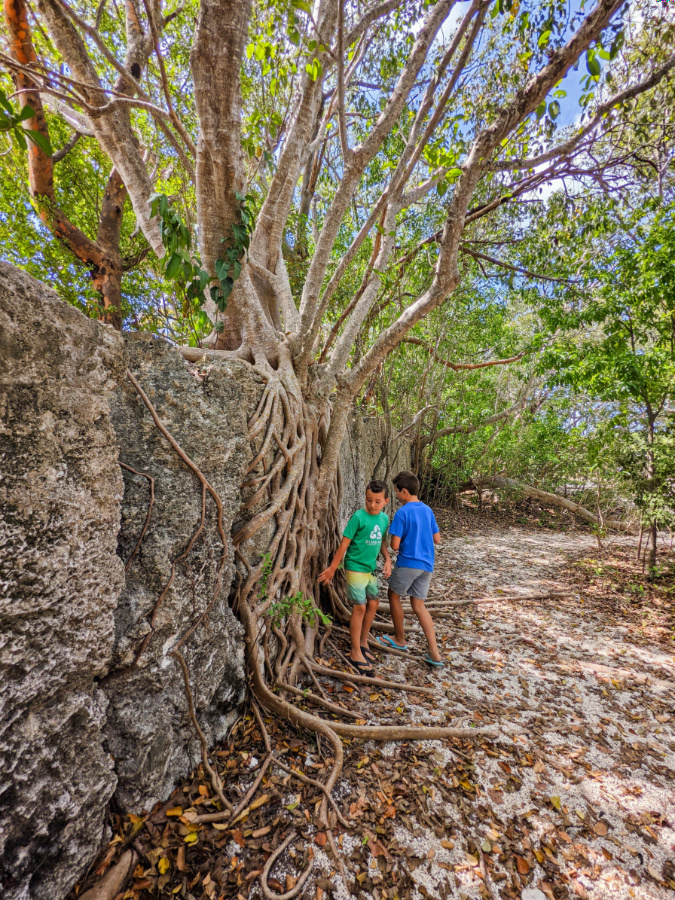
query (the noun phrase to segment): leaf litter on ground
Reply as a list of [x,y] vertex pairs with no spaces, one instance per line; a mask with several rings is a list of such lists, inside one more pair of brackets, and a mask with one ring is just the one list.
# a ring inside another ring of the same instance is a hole
[[[345,740],[345,765],[334,796],[351,827],[345,832],[332,810],[328,819],[348,882],[346,886],[319,815],[323,793],[271,764],[257,793],[236,822],[196,823],[196,817],[220,808],[201,766],[180,782],[170,799],[146,816],[110,815],[114,837],[73,897],[99,878],[130,844],[142,858],[120,900],[175,896],[195,900],[255,900],[262,895],[258,879],[267,860],[292,831],[297,836],[274,866],[267,884],[279,893],[291,890],[312,857],[315,865],[300,897],[314,899],[359,897],[383,900],[518,898],[529,900],[667,898],[675,892],[675,738],[673,616],[675,593],[672,554],[662,553],[672,572],[649,584],[634,561],[632,541],[617,537],[600,552],[592,535],[552,511],[543,529],[529,503],[527,526],[510,514],[438,511],[443,537],[431,590],[456,599],[494,596],[494,604],[457,606],[435,625],[448,667],[431,673],[421,659],[423,638],[410,632],[411,658],[378,653],[377,670],[385,679],[435,687],[436,698],[320,679],[327,695],[369,722],[496,725],[500,735],[492,740],[377,743]],[[248,713],[214,754],[231,804],[238,806],[264,763],[266,753],[258,725]],[[275,756],[318,781],[330,771],[331,759],[326,742],[294,732],[286,722],[265,718]],[[334,634],[324,650],[324,663],[339,668],[346,637]],[[569,590],[569,597],[521,603],[503,597]]]

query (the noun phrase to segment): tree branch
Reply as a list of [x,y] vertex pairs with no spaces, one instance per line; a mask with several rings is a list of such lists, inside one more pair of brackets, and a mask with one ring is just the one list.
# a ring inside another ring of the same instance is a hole
[[617,93],[607,100],[599,105],[590,121],[577,134],[550,150],[536,157],[524,159],[496,161],[490,164],[491,169],[497,171],[509,171],[535,168],[545,163],[562,156],[569,156],[582,140],[591,133],[613,108],[643,93],[659,84],[667,74],[675,68],[675,52],[665,62],[654,70],[651,75],[636,84]]
[[401,343],[407,343],[423,347],[441,365],[454,371],[473,370],[500,365],[506,365],[517,361],[523,358],[528,352],[523,350],[520,354],[510,358],[494,360],[473,364],[463,363],[453,363],[439,356],[437,350],[426,342],[420,339],[411,336],[407,336],[402,339]]

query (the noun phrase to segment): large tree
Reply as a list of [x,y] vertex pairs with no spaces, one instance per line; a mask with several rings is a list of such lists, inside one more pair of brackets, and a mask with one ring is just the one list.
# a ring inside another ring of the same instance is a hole
[[[202,347],[183,347],[187,360],[217,355],[243,360],[265,383],[264,395],[249,428],[258,448],[243,490],[248,520],[232,537],[241,571],[235,606],[246,631],[253,692],[268,709],[329,736],[338,762],[328,784],[335,784],[341,752],[337,734],[389,737],[389,730],[332,723],[292,708],[268,687],[270,677],[292,685],[302,670],[318,671],[312,655],[319,621],[310,608],[319,601],[316,575],[335,546],[339,451],[352,404],[388,355],[460,287],[464,270],[461,258],[485,221],[505,204],[525,202],[535,189],[553,180],[593,170],[592,144],[612,121],[613,109],[659,84],[675,68],[675,54],[665,55],[620,84],[600,81],[603,66],[620,54],[626,0],[598,0],[589,10],[570,12],[566,4],[439,0],[322,0],[252,5],[251,0],[194,0],[167,14],[162,0],[126,0],[126,22],[118,22],[105,3],[36,0],[36,21],[44,37],[40,61],[24,48],[30,25],[21,19],[22,43],[2,58],[40,119],[37,98],[51,96],[79,114],[111,164],[150,249],[193,299],[202,300],[214,328]],[[584,56],[588,74],[584,88],[585,113],[579,122],[558,137],[562,79]],[[185,225],[175,214],[176,198],[194,197],[194,221]],[[290,597],[283,630],[269,622],[270,605]],[[246,557],[247,539],[268,533],[266,554]],[[169,198],[161,195],[167,165],[183,179]],[[196,20],[190,54],[191,79],[182,80],[192,15]],[[31,162],[36,200],[50,193],[36,179],[47,171]],[[407,283],[408,261],[423,248],[424,265]],[[276,643],[277,663],[267,665],[259,647]],[[6,0],[7,20],[11,27],[22,0]],[[413,729],[409,736],[441,736],[451,729]],[[386,323],[372,317],[388,303]],[[192,252],[190,234],[197,233],[199,254]]]

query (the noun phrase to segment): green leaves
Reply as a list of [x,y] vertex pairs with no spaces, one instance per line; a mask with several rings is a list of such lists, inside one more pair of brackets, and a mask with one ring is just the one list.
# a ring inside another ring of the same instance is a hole
[[35,112],[29,105],[25,105],[20,111],[15,110],[4,92],[0,89],[0,133],[8,133],[12,135],[20,148],[25,151],[27,150],[27,138],[41,150],[47,156],[52,156],[52,149],[48,138],[38,131],[21,127],[22,123],[35,116]]
[[[155,193],[150,198],[151,214],[160,218],[160,233],[167,253],[162,261],[164,275],[167,280],[176,282],[184,292],[187,300],[196,300],[201,306],[205,299],[205,291],[212,279],[202,267],[199,255],[191,253],[192,240],[190,232],[164,193]],[[251,206],[253,195],[236,192],[235,196],[240,205],[240,222],[233,223],[232,228],[234,241],[213,264],[218,284],[209,288],[210,297],[222,313],[226,309],[227,301],[242,270],[241,257],[248,249],[254,222]],[[227,238],[222,238],[220,243],[225,243]]]
[[322,73],[322,69],[320,61],[315,57],[311,62],[306,64],[305,68],[311,80],[315,81],[320,78]]
[[598,79],[601,72],[601,67],[596,57],[595,50],[589,49],[586,54],[586,66],[590,76],[595,80]]

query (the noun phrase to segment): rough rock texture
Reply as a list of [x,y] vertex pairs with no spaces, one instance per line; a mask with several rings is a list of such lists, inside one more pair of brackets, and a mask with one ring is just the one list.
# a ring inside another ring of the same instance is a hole
[[401,470],[410,468],[411,462],[410,445],[403,440],[388,443],[383,421],[375,417],[366,417],[353,413],[350,417],[347,431],[340,450],[340,462],[342,477],[342,494],[339,515],[340,527],[344,528],[352,514],[363,506],[366,484],[374,478],[385,481],[389,484],[391,500],[386,512],[391,516],[396,508],[396,496],[392,494],[391,477]]
[[101,734],[107,701],[93,679],[107,666],[114,640],[113,610],[123,583],[123,567],[116,552],[122,482],[117,463],[117,448],[108,411],[109,394],[124,371],[122,338],[61,301],[54,292],[17,269],[0,262],[0,594],[0,895],[7,900],[51,900],[64,896],[93,857],[102,835],[105,806],[115,787],[112,761],[103,748]]
[[[114,676],[132,663],[145,636],[150,630],[149,615],[171,578],[172,563],[182,555],[199,526],[202,506],[201,486],[196,478],[155,426],[145,405],[127,379],[112,399],[112,416],[120,448],[120,461],[155,478],[155,500],[148,531],[127,572],[126,585],[115,614],[115,650],[103,688],[109,699],[106,745],[114,758],[119,782],[116,799],[124,809],[138,812],[169,796],[176,779],[199,762],[199,745],[189,720],[182,674],[169,651],[196,622],[201,622],[181,648],[189,668],[198,719],[211,744],[224,737],[244,694],[243,633],[227,603],[234,567],[229,537],[233,518],[240,506],[240,486],[250,453],[247,435],[247,414],[260,389],[242,362],[222,361],[190,367],[174,347],[149,335],[125,336],[128,365],[173,436],[217,491],[224,505],[224,531],[228,538],[228,558],[219,595],[203,621],[200,617],[213,600],[217,568],[222,549],[216,526],[215,504],[207,497],[206,527],[185,560],[176,563],[173,583],[158,606],[152,638],[130,672]],[[127,562],[141,533],[149,504],[149,480],[123,469],[125,487],[118,553]]]

